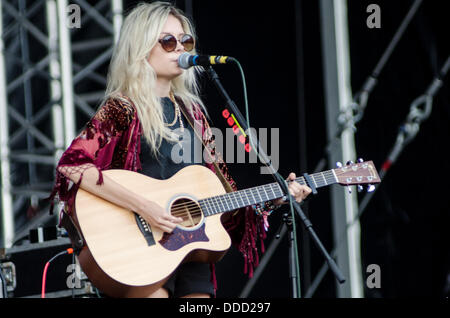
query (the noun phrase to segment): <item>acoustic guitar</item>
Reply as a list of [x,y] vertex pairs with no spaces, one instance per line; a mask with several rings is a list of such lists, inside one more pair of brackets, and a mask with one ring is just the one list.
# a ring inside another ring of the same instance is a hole
[[[191,165],[183,169],[167,180],[154,179],[139,173],[126,170],[107,170],[103,173],[130,190],[157,203],[174,216],[181,217],[184,221],[169,234],[151,226],[138,214],[115,205],[79,188],[76,198],[76,219],[86,243],[98,267],[116,282],[128,286],[148,286],[160,282],[169,276],[184,261],[214,262],[219,260],[231,246],[231,239],[220,221],[223,213],[270,200],[281,198],[283,194],[278,182],[227,193],[216,175],[209,169],[203,166]],[[314,189],[334,184],[348,185],[377,184],[380,179],[372,161],[367,161],[348,165],[335,169],[309,175],[307,180],[313,183]],[[295,180],[301,184],[307,184],[305,177],[300,177]],[[84,271],[92,281],[96,278],[89,276],[89,270]]]

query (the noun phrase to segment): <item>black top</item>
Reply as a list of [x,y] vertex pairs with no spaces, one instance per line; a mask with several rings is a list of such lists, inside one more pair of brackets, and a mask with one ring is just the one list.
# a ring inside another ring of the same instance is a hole
[[[159,153],[156,158],[151,151],[149,146],[144,136],[141,136],[141,149],[140,158],[142,169],[141,173],[156,179],[168,179],[184,167],[194,164],[203,164],[202,144],[194,134],[193,130],[181,111],[184,128],[183,134],[180,129],[180,123],[178,119],[174,126],[168,127],[180,135],[180,143],[175,143],[163,139],[159,149]],[[167,96],[161,99],[163,110],[165,123],[172,123],[175,117],[175,108],[173,103]]]

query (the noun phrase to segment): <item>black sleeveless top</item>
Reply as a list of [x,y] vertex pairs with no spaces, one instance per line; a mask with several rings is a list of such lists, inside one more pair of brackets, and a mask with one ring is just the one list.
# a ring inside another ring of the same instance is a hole
[[[203,164],[202,144],[195,135],[192,128],[181,111],[181,115],[185,132],[181,132],[179,119],[174,125],[169,128],[180,136],[180,143],[172,142],[163,139],[159,149],[159,153],[155,156],[152,152],[144,136],[141,136],[141,149],[140,158],[142,169],[141,173],[156,179],[168,179],[184,167],[194,164]],[[164,119],[165,123],[172,123],[175,117],[175,108],[173,102],[167,97],[163,97],[161,101],[163,107]]]

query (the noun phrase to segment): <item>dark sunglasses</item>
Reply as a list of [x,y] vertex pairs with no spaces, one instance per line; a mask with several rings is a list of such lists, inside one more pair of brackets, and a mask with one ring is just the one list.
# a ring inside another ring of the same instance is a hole
[[[164,50],[168,52],[172,52],[176,49],[178,40],[174,36],[169,34],[158,40]],[[194,39],[191,35],[187,34],[184,34],[179,41],[183,46],[185,50],[186,51],[188,52],[194,49]]]

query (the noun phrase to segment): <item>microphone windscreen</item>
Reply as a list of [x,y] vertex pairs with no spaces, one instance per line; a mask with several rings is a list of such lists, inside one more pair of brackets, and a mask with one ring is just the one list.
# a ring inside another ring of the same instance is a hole
[[179,66],[184,69],[187,69],[193,65],[190,65],[189,60],[192,55],[186,52],[184,53],[183,53],[179,56],[178,61]]

